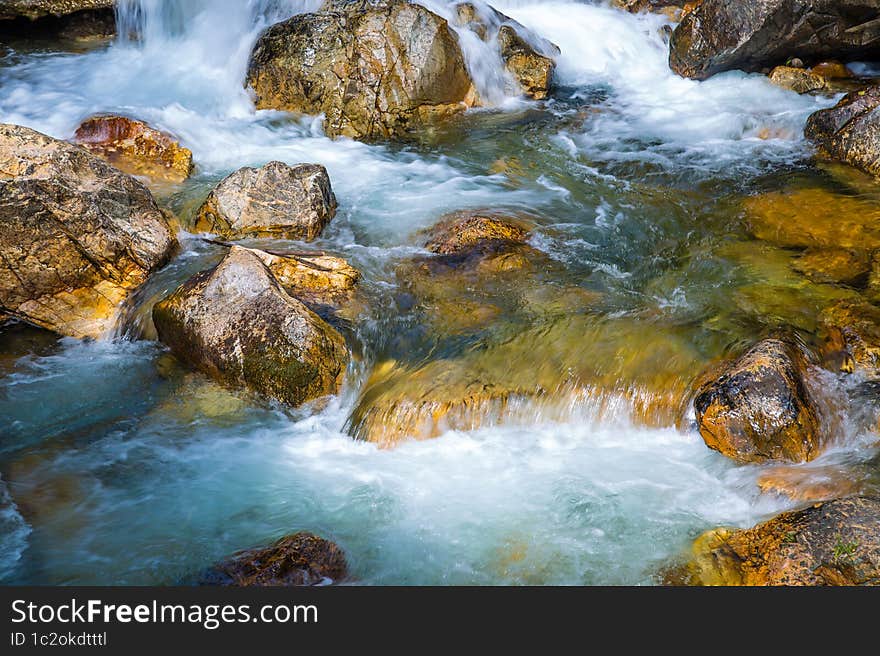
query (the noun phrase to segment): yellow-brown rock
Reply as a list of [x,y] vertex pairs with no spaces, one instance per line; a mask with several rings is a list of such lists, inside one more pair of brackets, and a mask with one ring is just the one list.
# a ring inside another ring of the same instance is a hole
[[778,339],[766,339],[758,343],[725,369],[721,374],[701,387],[694,400],[699,432],[708,446],[739,462],[758,462],[768,460],[807,461],[817,457],[821,447],[822,431],[815,403],[804,381],[805,360],[796,347]]
[[155,129],[142,121],[122,116],[98,116],[85,120],[76,131],[73,141],[130,175],[143,176],[159,181],[182,182],[188,178],[193,168],[192,151],[181,146],[173,136]]
[[776,586],[879,585],[880,578],[880,498],[855,496],[816,504],[802,510],[785,513],[747,530],[717,529],[708,532],[695,541],[689,562],[670,583],[695,585]]
[[798,502],[812,502],[825,501],[857,493],[860,488],[860,482],[854,478],[854,473],[845,469],[831,466],[806,468],[802,466],[778,466],[763,471],[757,481],[759,489],[764,493],[778,494]]
[[869,255],[866,251],[861,251],[837,248],[809,249],[795,259],[792,267],[812,281],[818,283],[841,283],[851,285],[856,285],[865,281],[869,274],[871,265]]
[[490,212],[464,211],[447,215],[428,231],[428,238],[424,246],[431,252],[446,255],[461,252],[472,247],[493,242],[513,244],[526,242],[529,236],[528,226],[526,222],[518,218]]
[[825,351],[826,360],[835,364],[842,371],[849,373],[857,372],[862,375],[872,378],[880,378],[880,308],[864,301],[842,301],[827,309],[820,315],[820,323],[827,336]]
[[822,77],[827,80],[831,80],[848,79],[854,77],[853,73],[841,62],[832,60],[819,63],[813,66],[810,70],[814,73]]
[[824,77],[817,73],[810,70],[786,66],[778,66],[771,71],[769,77],[770,81],[777,86],[793,91],[800,94],[811,92],[823,89],[826,85],[826,81]]
[[168,261],[178,244],[165,218],[145,186],[81,148],[23,127],[0,124],[0,311],[63,335],[78,337],[98,337],[111,330],[119,305],[157,269]]
[[785,247],[809,248],[814,247],[871,250],[880,248],[880,202],[830,192],[822,188],[800,188],[785,191],[771,192],[748,198],[744,203],[746,218],[752,233],[758,238]]

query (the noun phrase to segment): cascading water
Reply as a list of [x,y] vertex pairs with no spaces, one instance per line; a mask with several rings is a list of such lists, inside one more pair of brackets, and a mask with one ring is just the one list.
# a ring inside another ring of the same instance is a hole
[[[670,388],[690,382],[698,367],[754,334],[757,319],[735,308],[730,298],[754,285],[789,285],[784,275],[757,268],[736,247],[744,240],[737,205],[743,195],[772,184],[779,169],[817,185],[822,177],[805,162],[810,151],[800,136],[806,115],[834,99],[785,93],[761,77],[729,72],[702,83],[677,78],[667,69],[660,17],[630,15],[601,5],[557,0],[498,0],[493,6],[560,47],[558,92],[544,105],[512,99],[497,51],[464,28],[458,30],[470,70],[490,108],[472,112],[434,139],[405,146],[365,144],[322,136],[319,120],[255,110],[243,82],[250,48],[264,27],[320,5],[315,1],[124,0],[119,6],[120,37],[113,43],[83,54],[12,51],[0,62],[0,119],[66,139],[90,113],[128,113],[174,133],[195,154],[196,175],[160,199],[186,219],[216,181],[236,168],[273,160],[322,162],[330,173],[340,210],[315,246],[344,256],[361,270],[371,310],[357,329],[362,356],[342,395],[320,411],[289,410],[222,389],[179,367],[152,341],[53,342],[38,349],[20,334],[0,333],[0,471],[12,498],[0,497],[0,521],[15,523],[14,543],[1,544],[0,582],[173,584],[232,552],[304,528],[340,542],[359,581],[371,583],[652,583],[655,570],[702,530],[721,524],[749,524],[792,503],[757,490],[761,467],[738,467],[706,448],[694,430],[633,425],[628,409],[656,388],[656,372],[669,372]],[[571,364],[595,364],[597,380],[615,391],[614,400],[558,398],[566,413],[524,405],[511,420],[384,450],[351,439],[345,430],[372,365],[410,358],[413,368],[435,360],[476,363],[502,375],[532,353],[508,335],[556,336]],[[439,340],[406,303],[395,273],[399,264],[421,250],[413,235],[450,210],[485,206],[523,211],[541,218],[531,244],[548,255],[561,271],[509,303],[517,322],[482,335]],[[143,291],[142,299],[155,298],[218,258],[216,248],[185,237],[184,252]],[[580,323],[543,299],[555,287],[582,288],[601,298],[601,318]],[[847,466],[863,458],[851,447],[870,438],[857,434],[810,466]],[[430,0],[422,4],[451,17],[454,3]],[[491,367],[478,358],[497,353]]]

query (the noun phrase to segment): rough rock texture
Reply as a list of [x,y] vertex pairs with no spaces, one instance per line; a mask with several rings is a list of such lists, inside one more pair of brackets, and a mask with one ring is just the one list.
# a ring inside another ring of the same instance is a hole
[[160,341],[168,345],[176,356],[221,382],[231,386],[245,386],[283,402],[297,405],[314,398],[337,393],[348,361],[347,349],[341,336],[303,304],[286,293],[259,257],[249,249],[233,246],[218,267],[196,275],[153,309],[153,318]]
[[309,533],[300,532],[280,539],[269,547],[249,550],[234,554],[229,560],[214,566],[203,577],[201,583],[211,585],[252,586],[304,586],[320,584],[337,583],[346,578],[348,567],[342,550],[334,543]]
[[717,529],[704,534],[694,542],[691,561],[667,582],[698,585],[775,586],[880,585],[880,498],[855,496],[817,504],[799,511],[785,513],[747,530]]
[[873,175],[880,175],[880,90],[880,86],[874,86],[864,90],[850,93],[839,102],[835,107],[819,111],[810,116],[805,127],[805,136],[817,145],[824,154],[834,159],[847,163]]
[[826,85],[826,79],[818,74],[809,70],[787,66],[778,66],[770,72],[769,79],[773,84],[800,94],[806,93],[823,89]]
[[337,310],[352,299],[360,278],[360,272],[342,258],[321,254],[299,253],[289,256],[252,249],[252,251],[261,259],[284,289],[291,295],[319,314]]
[[169,260],[177,244],[166,220],[145,186],[82,149],[19,126],[0,125],[0,311],[68,336],[97,337],[109,329],[119,304],[155,270]]
[[0,20],[24,17],[33,20],[50,16],[60,17],[82,11],[89,10],[113,8],[116,4],[116,0],[0,0]]
[[489,6],[480,7],[470,2],[463,2],[455,5],[453,21],[456,25],[470,29],[483,41],[497,45],[502,61],[518,86],[520,92],[534,99],[545,99],[552,87],[555,66],[555,57],[561,53],[557,46],[531,32],[516,21]]
[[699,391],[694,401],[699,430],[707,446],[741,462],[752,462],[776,459],[798,462],[811,460],[818,455],[820,444],[820,424],[814,402],[804,382],[802,371],[804,366],[803,359],[794,347],[778,339],[766,339],[755,345],[733,363],[718,377],[704,385]]
[[543,99],[547,97],[552,85],[553,75],[556,65],[554,59],[548,56],[538,53],[513,25],[505,24],[499,28],[497,38],[501,51],[501,55],[507,69],[513,76],[527,96],[536,99]]
[[820,316],[820,324],[827,335],[824,353],[830,366],[843,372],[852,373],[856,372],[868,378],[875,379],[880,378],[880,308],[867,302],[856,302],[844,301],[826,309]]
[[301,164],[294,167],[274,160],[258,169],[246,167],[236,171],[220,182],[197,212],[194,230],[215,233],[225,238],[272,237],[311,241],[317,237],[335,214],[337,205],[326,169],[317,164]]
[[439,223],[429,230],[425,248],[432,252],[445,255],[461,252],[479,245],[497,242],[512,244],[517,243],[525,243],[529,236],[529,232],[522,222],[496,213],[486,212],[462,211],[445,216]]
[[703,79],[720,72],[735,69],[754,71],[782,64],[794,57],[808,61],[832,56],[851,60],[870,59],[880,54],[880,22],[876,21],[880,7],[880,0],[813,0],[807,3],[800,0],[706,0],[693,11],[685,15],[673,34],[670,45],[670,67],[681,76]]
[[193,166],[191,151],[181,146],[173,136],[155,129],[142,121],[122,116],[108,115],[89,118],[77,128],[73,141],[127,173],[176,182],[182,181],[189,177]]
[[365,140],[405,136],[410,130],[465,109],[474,102],[474,91],[458,41],[446,21],[421,6],[401,0],[327,0],[318,13],[299,15],[271,27],[259,38],[252,53],[246,81],[255,92],[257,107],[325,115],[325,132],[330,136],[342,135]]

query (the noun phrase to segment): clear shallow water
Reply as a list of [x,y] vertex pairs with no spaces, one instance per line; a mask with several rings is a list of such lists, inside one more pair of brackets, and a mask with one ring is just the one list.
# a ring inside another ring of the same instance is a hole
[[[185,220],[215,182],[234,168],[273,160],[322,162],[329,169],[341,211],[315,246],[344,255],[363,271],[371,308],[352,336],[360,355],[342,395],[323,410],[275,408],[245,394],[231,394],[176,366],[152,341],[57,342],[25,332],[4,338],[0,363],[1,489],[0,580],[7,582],[152,584],[185,580],[230,553],[303,528],[337,540],[348,554],[356,580],[366,583],[471,583],[642,584],[701,531],[720,524],[748,525],[793,503],[758,491],[759,467],[739,467],[707,450],[694,430],[635,426],[626,410],[598,415],[586,404],[567,421],[552,421],[535,408],[525,420],[382,450],[350,439],[344,427],[374,362],[437,354],[435,339],[399,301],[395,266],[418,251],[415,234],[450,210],[485,206],[529,211],[539,223],[533,243],[561,265],[557,281],[603,294],[602,310],[614,335],[620,317],[649,322],[661,335],[689,344],[695,362],[707,361],[773,325],[773,318],[731,303],[731,294],[749,285],[790,284],[735,250],[745,239],[739,207],[743,195],[794,184],[836,187],[833,178],[809,165],[809,149],[800,136],[807,115],[834,100],[782,92],[761,77],[729,73],[701,83],[679,79],[667,71],[659,17],[630,15],[585,3],[498,1],[495,6],[561,47],[558,92],[544,105],[506,97],[490,52],[465,41],[469,63],[493,108],[474,112],[412,144],[381,146],[325,138],[316,119],[255,111],[242,84],[249,49],[262,28],[316,2],[181,2],[142,0],[126,5],[126,17],[144,36],[80,54],[14,50],[0,66],[0,121],[25,124],[58,137],[69,137],[82,119],[98,110],[132,114],[176,134],[194,153],[198,173],[184,188],[162,190],[159,197]],[[218,257],[215,249],[186,238],[184,254],[144,290],[145,299],[171,288]],[[860,465],[871,437],[854,428],[815,465]],[[571,342],[572,360],[612,357],[593,343]],[[483,343],[480,335],[443,343],[449,358]],[[644,349],[644,333],[620,331],[621,348]],[[816,300],[800,289],[792,302],[812,313]],[[538,328],[555,317],[526,315]],[[791,254],[771,248],[771,256],[784,261]]]

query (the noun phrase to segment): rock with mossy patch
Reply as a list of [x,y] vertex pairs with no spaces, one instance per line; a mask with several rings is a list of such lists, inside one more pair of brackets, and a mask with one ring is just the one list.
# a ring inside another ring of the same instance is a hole
[[210,232],[229,239],[238,239],[250,237],[270,237],[311,241],[318,237],[336,213],[337,202],[332,190],[328,173],[323,166],[315,164],[300,164],[292,166],[274,160],[259,168],[244,167],[227,176],[211,192],[197,213],[193,230],[201,232]]
[[284,290],[261,259],[248,249],[234,246],[214,269],[196,275],[153,308],[153,318],[160,341],[167,345],[178,358],[230,387],[245,387],[293,406],[338,392],[349,358],[344,340],[332,327]]
[[805,134],[808,139],[817,145],[821,153],[831,158],[851,165],[873,175],[880,175],[880,108],[880,86],[873,86],[866,89],[848,94],[834,107],[816,112],[809,117],[805,129]]
[[327,0],[316,13],[300,14],[271,27],[260,36],[251,55],[246,82],[253,89],[258,109],[274,109],[325,116],[324,129],[329,136],[346,136],[367,140],[404,137],[411,131],[461,112],[475,103],[475,92],[458,40],[446,21],[422,6],[405,0]]
[[784,513],[749,530],[717,529],[708,532],[695,541],[690,558],[683,566],[671,569],[665,576],[666,583],[694,585],[771,586],[831,586],[880,585],[880,498],[865,496],[854,496],[816,504],[802,510]]
[[325,585],[342,582],[348,575],[348,566],[343,551],[334,543],[310,533],[300,532],[280,539],[269,547],[252,549],[236,553],[227,560],[214,566],[202,575],[200,583],[204,585],[219,585],[243,587],[268,587]]
[[769,460],[810,461],[820,453],[822,430],[816,404],[805,382],[805,360],[797,347],[779,339],[765,339],[755,345],[699,389],[694,401],[699,432],[709,447],[740,462],[759,462]]
[[97,338],[111,329],[120,304],[173,254],[178,244],[166,218],[145,186],[81,148],[20,126],[0,125],[0,312],[67,336]]

